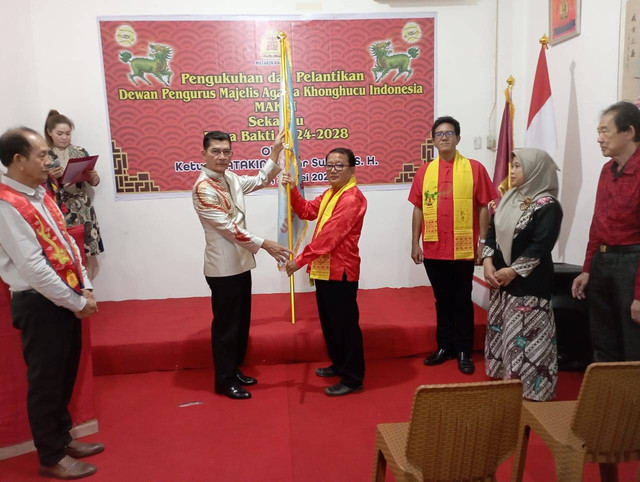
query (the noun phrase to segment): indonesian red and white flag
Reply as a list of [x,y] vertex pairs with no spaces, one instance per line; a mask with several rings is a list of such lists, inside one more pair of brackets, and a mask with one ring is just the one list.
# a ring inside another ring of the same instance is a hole
[[540,51],[533,87],[527,126],[524,143],[525,147],[531,147],[544,150],[555,158],[557,145],[555,118],[550,85],[545,51],[547,46],[543,44]]

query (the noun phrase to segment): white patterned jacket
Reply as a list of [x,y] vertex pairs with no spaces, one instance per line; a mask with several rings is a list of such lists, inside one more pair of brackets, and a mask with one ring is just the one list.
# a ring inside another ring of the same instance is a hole
[[224,175],[212,171],[203,166],[202,171],[193,188],[192,194],[193,204],[205,231],[204,275],[210,277],[232,276],[253,269],[256,265],[254,255],[262,246],[264,239],[250,233],[246,227],[244,195],[258,190],[269,185],[281,169],[278,165],[269,159],[256,176],[240,176],[226,169]]

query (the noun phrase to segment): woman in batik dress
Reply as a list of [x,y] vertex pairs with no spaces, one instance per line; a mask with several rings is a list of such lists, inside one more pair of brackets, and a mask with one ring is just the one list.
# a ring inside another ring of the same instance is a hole
[[522,381],[524,398],[537,401],[546,401],[554,398],[558,372],[557,357],[556,332],[551,302],[551,289],[553,274],[552,250],[558,237],[562,218],[562,210],[557,198],[558,191],[557,166],[548,153],[538,149],[516,149],[511,156],[511,189],[503,197],[491,222],[483,253],[484,276],[491,289],[490,302],[485,343],[485,368],[488,376],[500,379],[518,379]]
[[65,215],[65,219],[68,226],[84,225],[84,235],[85,253],[87,257],[89,274],[91,279],[97,271],[97,265],[89,258],[100,253],[104,250],[96,213],[91,201],[92,188],[99,184],[100,178],[96,170],[87,171],[87,181],[70,184],[61,185],[60,181],[69,159],[87,157],[89,153],[83,148],[71,144],[71,135],[74,125],[70,119],[54,110],[50,110],[45,123],[45,137],[50,148],[49,154],[54,164],[51,168],[51,173],[47,186]]

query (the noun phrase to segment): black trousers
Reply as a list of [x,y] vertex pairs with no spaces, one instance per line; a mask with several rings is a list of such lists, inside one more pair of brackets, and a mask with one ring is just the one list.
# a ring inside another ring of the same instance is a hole
[[424,259],[424,266],[434,291],[437,320],[437,338],[438,348],[454,353],[465,352],[469,353],[473,350],[474,332],[474,311],[471,297],[474,266],[473,260],[448,260]]
[[57,306],[34,290],[12,293],[11,310],[14,327],[20,330],[24,357],[27,367],[28,388],[27,399],[28,417],[34,442],[40,462],[43,466],[52,466],[65,456],[65,448],[72,440],[69,431],[71,427],[71,416],[68,410],[68,404],[71,398],[79,366],[82,342],[81,322],[71,311]]
[[342,377],[341,382],[348,387],[355,388],[362,385],[365,369],[362,333],[359,324],[359,311],[357,303],[358,282],[327,280],[315,280],[317,305],[323,334],[333,370]]
[[640,361],[640,324],[635,323],[631,317],[630,308],[633,301],[636,275],[640,259],[640,245],[637,252],[613,253],[602,253],[598,252],[594,255],[587,287],[588,291],[590,330],[594,355],[594,361],[600,362],[623,361]]
[[221,390],[236,383],[236,370],[243,363],[247,349],[251,316],[251,293],[252,283],[250,270],[237,275],[222,277],[205,277],[211,289],[211,300],[213,315],[211,327],[211,334],[215,380],[215,386]]

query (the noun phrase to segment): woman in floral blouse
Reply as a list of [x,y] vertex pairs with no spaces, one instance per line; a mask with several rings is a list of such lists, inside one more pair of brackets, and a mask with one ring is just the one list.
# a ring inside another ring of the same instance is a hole
[[68,226],[84,225],[84,233],[85,253],[89,262],[89,257],[97,255],[104,250],[96,214],[90,198],[92,188],[99,184],[100,178],[96,170],[87,171],[88,181],[61,185],[61,178],[69,160],[74,158],[85,157],[89,155],[84,148],[71,144],[71,133],[74,128],[73,122],[67,117],[52,109],[48,114],[45,124],[45,137],[50,148],[49,154],[53,162],[51,170],[51,175],[48,182],[50,191],[55,193],[55,197],[64,214]]

